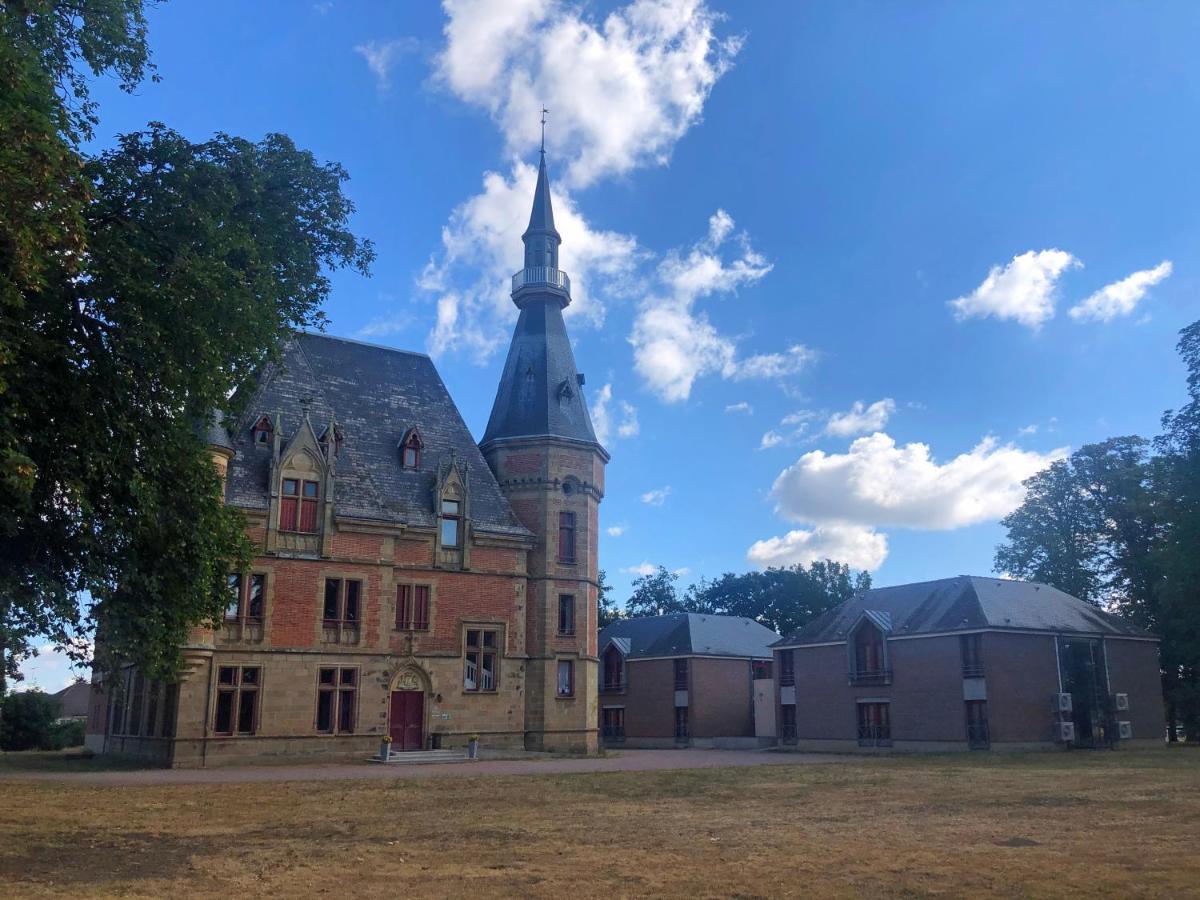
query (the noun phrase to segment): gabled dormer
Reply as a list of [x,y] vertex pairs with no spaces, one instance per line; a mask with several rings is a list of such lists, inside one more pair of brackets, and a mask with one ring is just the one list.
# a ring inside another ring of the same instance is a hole
[[402,436],[397,446],[401,467],[406,470],[413,471],[419,471],[421,467],[421,460],[424,443],[418,428],[414,426],[407,429]]
[[469,563],[470,503],[468,470],[462,462],[453,456],[439,464],[433,499],[437,520],[435,540],[435,556],[438,565],[453,568],[466,568]]
[[272,418],[264,412],[255,422],[251,429],[251,437],[253,445],[258,448],[272,449],[275,428]]
[[[334,436],[333,452],[315,431],[305,412],[296,431],[283,446],[278,438],[275,442],[277,449],[270,468],[268,489],[270,493],[267,529],[267,551],[315,557],[327,554],[332,537],[332,508],[337,439],[337,430],[324,429],[323,436],[331,432]],[[276,422],[282,424],[281,416],[276,416]]]
[[851,685],[890,685],[892,678],[888,649],[888,639],[892,630],[889,613],[865,609],[847,633],[847,644],[849,679]]

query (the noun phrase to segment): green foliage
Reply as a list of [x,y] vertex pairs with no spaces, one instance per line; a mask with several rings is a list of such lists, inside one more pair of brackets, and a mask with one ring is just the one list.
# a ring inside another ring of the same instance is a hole
[[611,597],[612,586],[607,583],[605,570],[601,569],[598,573],[598,607],[597,628],[602,629],[622,616],[622,612],[617,608],[615,602]]
[[660,566],[652,573],[640,576],[633,581],[633,593],[624,606],[626,615],[632,618],[663,615],[688,611],[688,607],[675,588],[679,577],[662,566]]
[[807,569],[800,564],[784,568],[772,568],[740,574],[726,573],[713,581],[703,580],[689,590],[688,606],[695,611],[752,618],[780,633],[786,635],[802,627],[815,617],[872,586],[870,575],[864,571],[855,573],[846,565],[831,561],[814,561]]
[[320,163],[281,134],[254,143],[223,134],[196,144],[157,122],[94,159],[83,158],[76,142],[96,121],[82,72],[112,73],[130,90],[149,70],[141,0],[92,0],[74,3],[45,1],[0,5],[0,314],[0,683],[36,634],[64,644],[90,625],[98,625],[97,661],[102,669],[129,660],[153,678],[170,678],[189,627],[220,616],[227,570],[246,565],[250,551],[241,515],[223,505],[211,457],[197,428],[216,409],[237,412],[234,388],[276,357],[293,329],[322,326],[329,271],[346,265],[366,273],[373,249],[347,230],[353,207],[341,190],[348,176],[339,165]]
[[42,691],[11,693],[4,697],[0,714],[0,750],[9,751],[41,750],[60,749],[52,746],[55,741],[56,721],[61,712],[60,703]]

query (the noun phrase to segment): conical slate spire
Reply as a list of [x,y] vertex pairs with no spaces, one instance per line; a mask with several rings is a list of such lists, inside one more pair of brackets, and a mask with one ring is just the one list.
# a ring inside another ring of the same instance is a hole
[[552,436],[598,445],[582,391],[583,378],[577,370],[562,311],[570,301],[568,278],[558,270],[558,247],[561,239],[554,227],[547,171],[543,150],[529,227],[522,238],[525,244],[525,268],[513,277],[513,300],[521,309],[489,422],[480,446],[484,450],[493,441],[519,438]]

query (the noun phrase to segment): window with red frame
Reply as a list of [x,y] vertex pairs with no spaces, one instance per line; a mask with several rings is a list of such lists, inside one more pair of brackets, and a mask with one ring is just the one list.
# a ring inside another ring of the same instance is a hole
[[558,634],[565,636],[575,635],[575,595],[564,594],[559,596]]
[[572,511],[561,511],[559,515],[559,536],[558,559],[563,562],[576,562],[576,514]]
[[360,603],[362,587],[362,581],[350,579],[326,578],[323,613],[323,618],[326,625],[357,625],[360,618]]
[[282,484],[279,523],[279,530],[307,533],[313,533],[317,531],[319,491],[319,482],[298,479],[284,478]]
[[260,573],[246,576],[232,572],[228,577],[229,599],[225,614],[225,620],[231,622],[247,620],[252,621],[262,621],[263,615],[266,575]]
[[430,598],[431,590],[429,585],[402,584],[397,586],[397,606],[396,629],[401,630],[425,631],[430,628]]
[[316,726],[318,733],[329,734],[338,733],[345,734],[354,733],[358,669],[352,668],[330,668],[319,668]]
[[406,469],[415,470],[420,468],[422,443],[418,433],[414,429],[403,441],[401,447],[401,458],[402,468]]

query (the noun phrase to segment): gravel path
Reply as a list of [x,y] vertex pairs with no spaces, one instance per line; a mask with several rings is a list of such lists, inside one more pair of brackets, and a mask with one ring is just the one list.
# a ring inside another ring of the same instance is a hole
[[347,763],[312,765],[225,767],[202,769],[151,769],[128,771],[64,772],[14,771],[0,774],[0,781],[46,781],[95,785],[130,786],[275,782],[496,776],[574,773],[647,771],[825,763],[838,761],[838,756],[813,754],[768,752],[749,750],[631,750],[612,752],[607,757],[486,760],[423,764],[397,764]]

